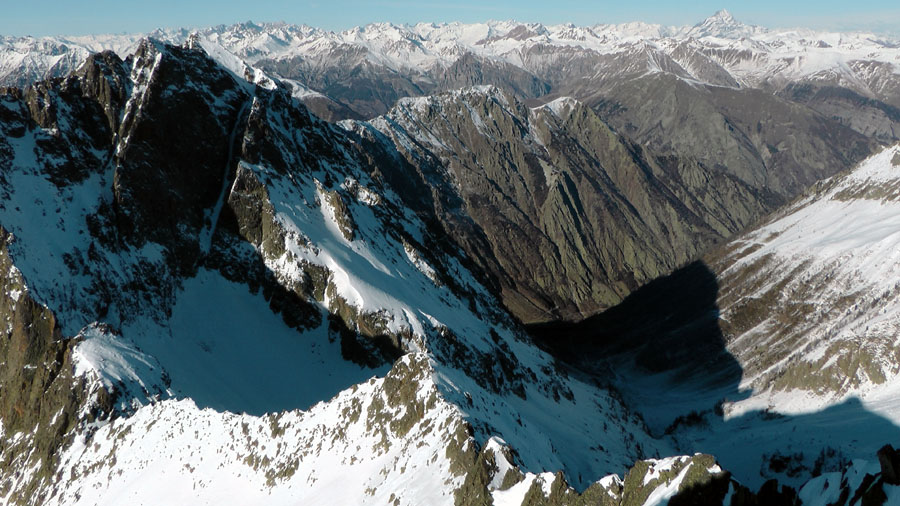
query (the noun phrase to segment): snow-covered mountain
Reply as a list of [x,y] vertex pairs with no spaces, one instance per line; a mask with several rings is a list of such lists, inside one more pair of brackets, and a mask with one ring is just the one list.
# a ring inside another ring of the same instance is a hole
[[[666,442],[651,438],[611,391],[559,370],[551,357],[537,348],[466,267],[467,257],[428,228],[377,171],[402,171],[402,167],[371,163],[359,137],[314,118],[282,88],[251,83],[213,62],[199,46],[169,46],[145,39],[126,64],[112,53],[97,54],[66,80],[2,95],[4,284],[3,315],[7,323],[2,368],[5,502],[32,504],[117,504],[121,502],[214,501],[453,503],[520,482],[523,495],[535,480],[549,484],[558,479],[542,471],[561,471],[579,490],[643,457],[670,453]],[[477,471],[488,454],[507,463]],[[32,406],[35,391],[55,392]]]
[[[896,212],[900,151],[890,146],[854,169],[824,182],[760,226],[683,269],[646,283],[696,256],[710,244],[736,232],[813,181],[843,170],[879,147],[880,141],[770,90],[743,90],[749,83],[704,52],[713,44],[762,44],[773,32],[740,24],[721,12],[697,27],[680,29],[633,25],[581,28],[504,23],[364,27],[335,35],[306,27],[242,24],[199,32],[159,32],[180,46],[154,39],[86,37],[77,47],[114,48],[88,57],[68,76],[0,92],[0,316],[7,330],[0,342],[0,497],[9,504],[236,503],[485,504],[778,504],[900,500],[900,453],[880,447],[900,436],[894,393],[900,368],[896,347]],[[537,70],[550,74],[570,50],[565,66],[583,71],[613,55],[622,65],[597,78],[613,91],[622,77],[650,94],[661,88],[693,98],[690,114],[657,117],[675,129],[701,116],[724,134],[691,151],[688,138],[665,140],[630,116],[601,116],[611,106],[563,97],[529,108],[526,90],[552,92]],[[324,122],[302,105],[310,97],[349,108],[309,83],[359,62],[376,81],[390,74],[421,92],[470,83],[473,70],[504,82],[400,100],[387,113],[368,121]],[[513,312],[521,294],[587,315],[612,285],[624,302],[593,319],[532,334],[567,333],[535,341]],[[680,64],[694,43],[717,67]],[[44,42],[59,69],[78,51]],[[872,95],[868,106],[888,114],[887,102]],[[890,44],[857,36],[865,43],[890,54]],[[700,70],[730,85],[697,80]],[[538,243],[547,253],[543,259],[526,253]],[[300,68],[308,78],[280,79]],[[603,274],[619,284],[592,284]]]
[[[614,72],[670,72],[693,81],[725,86],[782,89],[787,83],[801,81],[836,84],[900,108],[900,88],[895,77],[900,71],[900,43],[868,33],[831,33],[800,29],[770,29],[742,24],[724,10],[691,27],[666,27],[636,23],[591,26],[553,25],[507,21],[467,24],[456,23],[403,25],[377,23],[336,33],[307,26],[276,23],[224,25],[195,31],[203,38],[216,43],[251,64],[264,64],[284,78],[298,78],[314,89],[336,99],[342,73],[357,67],[385,79],[392,74],[406,82],[399,95],[434,91],[443,74],[469,55],[485,60],[481,65],[510,65],[558,88],[562,81],[596,78],[595,73],[607,73],[610,61],[616,61]],[[89,53],[109,48],[124,56],[134,50],[138,35],[84,37],[4,38],[0,44],[0,83],[19,86],[40,77],[64,75],[75,68]],[[155,31],[149,36],[181,44],[190,33],[185,29]],[[380,105],[382,113],[393,102]]]

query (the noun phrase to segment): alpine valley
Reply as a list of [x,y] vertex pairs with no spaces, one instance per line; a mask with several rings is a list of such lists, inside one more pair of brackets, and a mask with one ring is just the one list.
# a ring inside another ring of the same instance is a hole
[[135,35],[0,38],[0,452],[0,503],[14,505],[227,504],[686,505],[900,504],[900,427],[900,42],[869,34],[767,29],[740,23],[723,10],[695,26],[486,24],[369,25],[339,33],[281,23],[236,25]]

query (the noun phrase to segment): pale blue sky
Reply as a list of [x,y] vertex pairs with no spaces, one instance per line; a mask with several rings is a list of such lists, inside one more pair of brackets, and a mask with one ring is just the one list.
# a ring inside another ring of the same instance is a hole
[[0,0],[0,35],[48,35],[100,33],[144,32],[161,27],[201,27],[245,21],[283,21],[339,30],[366,23],[384,21],[400,23],[460,21],[471,22],[493,19],[511,19],[549,23],[572,22],[579,25],[637,20],[668,25],[694,24],[725,7],[740,21],[772,27],[804,26],[813,28],[867,30],[898,35],[900,31],[900,6],[896,0],[807,0],[799,1],[757,0],[752,1],[702,0],[686,3],[660,0],[646,1],[503,0],[498,1],[460,0],[425,0],[420,2],[395,0],[247,0],[243,1],[213,0]]

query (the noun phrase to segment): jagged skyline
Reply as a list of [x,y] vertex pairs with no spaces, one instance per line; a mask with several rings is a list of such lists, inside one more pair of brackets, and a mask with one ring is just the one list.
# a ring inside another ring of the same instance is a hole
[[203,27],[249,20],[260,22],[275,21],[309,25],[331,30],[342,30],[375,22],[389,22],[401,24],[460,21],[466,23],[505,19],[527,22],[591,24],[639,21],[670,26],[692,25],[724,8],[742,22],[774,28],[799,27],[840,31],[866,31],[895,36],[900,35],[900,10],[891,1],[873,0],[863,6],[841,2],[785,2],[766,1],[749,4],[745,2],[714,0],[696,2],[687,6],[655,1],[634,2],[624,5],[612,2],[599,2],[588,6],[572,0],[561,0],[550,5],[534,1],[520,2],[502,1],[489,4],[470,3],[388,1],[380,2],[343,1],[324,3],[318,0],[299,3],[282,0],[268,0],[250,3],[197,1],[186,4],[169,0],[156,1],[151,10],[143,3],[102,0],[93,3],[90,10],[78,4],[56,0],[42,0],[37,2],[4,4],[4,15],[0,21],[0,35],[11,36],[83,35],[88,34],[146,32],[158,28]]
[[753,20],[721,13],[693,26],[532,24],[511,22],[402,26],[381,23],[339,33],[282,23],[221,25],[206,29],[86,37],[0,38],[0,503],[18,506],[117,506],[121,504],[344,504],[408,506],[576,504],[800,504],[900,502],[900,383],[900,45],[887,36],[749,27]]

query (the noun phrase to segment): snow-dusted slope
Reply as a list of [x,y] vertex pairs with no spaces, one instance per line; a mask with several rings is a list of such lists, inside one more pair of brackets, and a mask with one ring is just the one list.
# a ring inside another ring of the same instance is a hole
[[869,459],[883,445],[900,437],[900,362],[897,352],[900,329],[900,270],[900,145],[878,152],[852,170],[815,185],[808,194],[769,218],[766,222],[678,272],[645,286],[619,307],[587,326],[580,335],[612,341],[592,355],[589,342],[581,338],[582,365],[607,374],[611,370],[627,404],[641,414],[653,434],[670,434],[681,453],[709,452],[746,484],[755,488],[771,477],[798,487],[812,474],[838,471],[855,459]]
[[[764,226],[734,242],[725,261],[730,263],[720,275],[723,281],[723,320],[728,323],[734,317],[753,317],[752,324],[736,322],[728,346],[741,361],[745,371],[742,386],[756,390],[761,402],[773,403],[783,410],[809,410],[853,395],[869,399],[882,398],[886,392],[895,390],[900,377],[900,361],[895,353],[900,325],[900,182],[900,148],[894,146],[875,155],[847,174],[817,184],[812,193],[786,209]],[[780,309],[772,314],[754,314],[746,308],[753,301],[762,301]],[[798,403],[797,391],[807,392],[809,402]],[[764,342],[767,352],[752,351]],[[900,423],[900,417],[890,412],[891,418]]]
[[[650,438],[612,392],[558,369],[553,358],[536,348],[464,264],[468,260],[454,247],[439,240],[375,172],[400,169],[372,162],[356,135],[317,120],[273,80],[263,87],[250,71],[241,76],[209,59],[199,40],[177,47],[146,39],[126,64],[109,53],[97,56],[65,81],[40,85],[40,99],[15,92],[2,95],[3,202],[0,223],[8,234],[8,260],[17,268],[3,314],[13,334],[22,326],[15,308],[19,298],[37,301],[53,314],[54,339],[74,344],[64,359],[72,364],[71,392],[88,392],[76,411],[49,403],[33,425],[16,426],[19,406],[10,406],[3,425],[8,463],[6,501],[22,503],[146,503],[218,500],[337,503],[453,503],[456,492],[481,494],[485,488],[463,488],[488,440],[502,441],[516,467],[532,473],[561,471],[580,489],[646,455],[670,454],[668,443]],[[33,378],[3,363],[4,387]],[[55,428],[63,440],[43,440],[41,427]],[[55,360],[36,349],[29,360]],[[31,447],[51,448],[51,456],[32,452]]]
[[[464,457],[476,450],[467,436],[461,410],[445,401],[433,382],[425,355],[406,355],[387,378],[373,379],[306,410],[290,410],[258,417],[198,408],[192,400],[170,400],[141,408],[131,416],[100,427],[90,437],[78,438],[61,458],[64,475],[78,477],[63,482],[53,502],[59,504],[194,504],[224,502],[235,504],[383,504],[397,500],[401,504],[453,504],[453,493],[464,477],[451,467],[468,465],[464,458],[447,458],[447,448],[453,448]],[[396,420],[408,421],[409,427],[395,428]],[[409,417],[408,409],[423,410]]]

